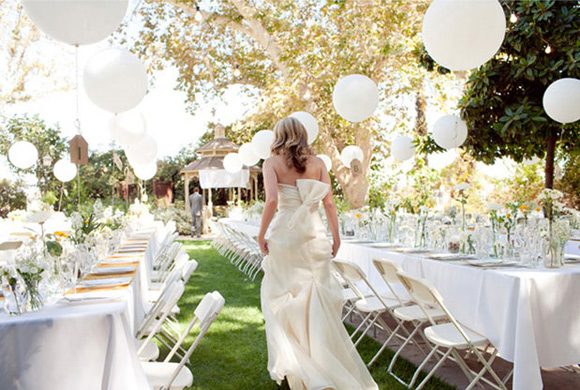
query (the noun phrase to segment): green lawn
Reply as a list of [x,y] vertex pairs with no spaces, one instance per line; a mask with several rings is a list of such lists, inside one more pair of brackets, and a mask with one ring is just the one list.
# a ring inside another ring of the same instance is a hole
[[[217,290],[224,296],[226,303],[223,310],[193,355],[190,366],[194,375],[194,385],[190,389],[203,390],[238,390],[277,389],[276,384],[270,380],[266,367],[267,357],[264,323],[260,308],[259,293],[260,281],[250,282],[233,266],[213,249],[209,241],[184,242],[185,248],[191,257],[199,262],[198,268],[189,281],[184,295],[179,303],[181,310],[179,319],[182,324],[188,323],[195,307],[206,292]],[[370,371],[381,389],[405,389],[385,372],[392,353],[386,351]],[[379,346],[373,339],[366,339],[358,348],[365,361],[369,360]],[[414,372],[413,366],[401,360],[397,373],[410,375]],[[425,388],[432,389],[451,389],[451,387],[435,379]],[[192,338],[186,341],[191,344]]]

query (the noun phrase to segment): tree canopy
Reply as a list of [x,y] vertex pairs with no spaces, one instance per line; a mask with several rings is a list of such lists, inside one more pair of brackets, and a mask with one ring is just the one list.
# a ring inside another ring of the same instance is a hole
[[546,157],[545,183],[548,188],[553,186],[554,159],[556,146],[568,153],[579,148],[580,122],[563,126],[549,118],[542,107],[543,93],[552,82],[565,77],[580,78],[580,41],[577,36],[580,29],[580,8],[576,2],[538,1],[517,2],[501,0],[507,19],[513,13],[518,21],[509,23],[504,42],[496,56],[471,74],[466,84],[464,95],[459,104],[463,118],[467,121],[470,132],[465,147],[476,159],[489,163],[500,157],[510,157],[517,161],[538,157]]
[[[170,64],[179,69],[179,88],[187,92],[189,100],[195,105],[203,97],[219,95],[231,84],[248,85],[248,91],[257,91],[259,103],[255,114],[232,126],[233,130],[249,136],[255,131],[272,127],[275,121],[296,111],[310,111],[317,119],[320,126],[319,138],[315,145],[318,152],[331,156],[335,176],[349,202],[356,207],[363,206],[369,185],[367,176],[374,148],[379,141],[383,143],[388,132],[401,126],[403,112],[398,111],[397,96],[402,93],[413,92],[422,84],[424,75],[415,57],[421,18],[428,1],[409,2],[405,1],[336,1],[322,2],[313,0],[248,2],[243,0],[226,0],[211,2],[208,9],[201,9],[202,22],[196,21],[196,3],[176,0],[149,1],[142,11],[143,25],[138,39],[134,39],[134,47],[155,69]],[[335,84],[340,77],[355,73],[365,74],[380,85],[382,101],[376,117],[354,125],[340,118],[333,108],[331,95]],[[344,146],[355,143],[364,150],[362,173],[358,176],[340,162],[339,153]],[[391,117],[388,129],[382,128],[377,117]]]

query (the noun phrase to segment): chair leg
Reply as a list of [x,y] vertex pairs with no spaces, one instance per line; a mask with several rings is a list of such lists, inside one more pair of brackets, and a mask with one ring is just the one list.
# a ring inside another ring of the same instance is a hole
[[420,390],[428,381],[433,375],[436,371],[443,363],[449,356],[453,350],[453,348],[449,348],[446,352],[441,359],[437,362],[433,368],[427,375],[421,383],[417,386],[416,390]]

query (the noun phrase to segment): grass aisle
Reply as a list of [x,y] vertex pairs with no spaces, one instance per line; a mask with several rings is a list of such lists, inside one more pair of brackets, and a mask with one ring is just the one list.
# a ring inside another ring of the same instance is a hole
[[[185,249],[191,257],[199,262],[198,268],[189,281],[184,295],[179,303],[181,310],[179,320],[183,326],[189,322],[194,309],[206,292],[217,290],[225,297],[226,305],[193,355],[190,366],[194,376],[194,386],[190,389],[203,390],[243,390],[274,389],[278,388],[270,379],[266,368],[267,356],[264,321],[261,313],[259,295],[260,281],[248,282],[242,274],[212,248],[210,241],[184,242]],[[385,372],[390,356],[385,353],[371,371],[380,389],[405,389]],[[369,338],[358,348],[366,362],[378,348],[378,344]],[[433,379],[427,389],[451,389],[451,387]],[[413,366],[409,364],[401,364],[396,372],[412,374]],[[189,338],[186,343],[191,343],[193,338]]]

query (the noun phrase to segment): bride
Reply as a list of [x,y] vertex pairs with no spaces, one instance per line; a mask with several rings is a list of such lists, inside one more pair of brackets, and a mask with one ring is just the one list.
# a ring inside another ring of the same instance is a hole
[[[261,302],[263,314],[265,318],[269,360],[268,367],[272,379],[280,383],[285,377],[291,390],[303,389],[314,390],[330,389],[343,390],[374,389],[378,388],[352,343],[341,321],[342,301],[341,288],[331,274],[330,263],[340,247],[337,212],[333,201],[329,175],[322,160],[316,157],[308,145],[306,130],[299,121],[293,118],[287,118],[278,122],[274,129],[275,139],[272,146],[272,156],[263,163],[263,172],[266,197],[258,241],[265,258],[263,263],[264,275],[261,288]],[[322,201],[333,238],[332,245],[329,241],[318,211],[319,202]],[[264,238],[270,227],[268,239]]]

